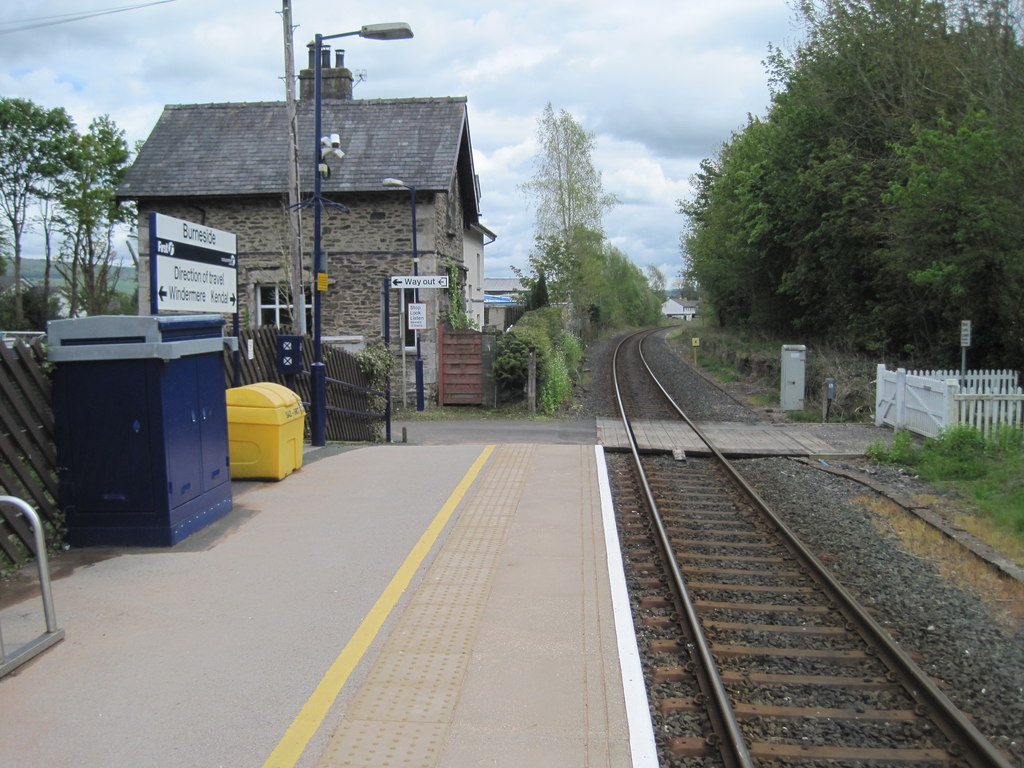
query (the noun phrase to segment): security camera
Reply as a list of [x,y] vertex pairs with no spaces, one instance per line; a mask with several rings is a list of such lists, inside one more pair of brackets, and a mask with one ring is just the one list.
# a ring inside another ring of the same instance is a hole
[[340,148],[340,138],[339,134],[335,133],[321,138],[321,152],[322,158],[326,159],[332,157],[341,160],[345,154]]

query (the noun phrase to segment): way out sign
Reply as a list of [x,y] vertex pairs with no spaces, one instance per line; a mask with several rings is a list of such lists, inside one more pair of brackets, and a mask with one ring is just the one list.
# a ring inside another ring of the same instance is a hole
[[408,330],[427,330],[427,305],[424,303],[410,303],[406,305],[408,321]]
[[150,213],[150,232],[151,308],[153,315],[163,311],[177,311],[231,313],[237,312],[237,242],[235,234],[156,213]]

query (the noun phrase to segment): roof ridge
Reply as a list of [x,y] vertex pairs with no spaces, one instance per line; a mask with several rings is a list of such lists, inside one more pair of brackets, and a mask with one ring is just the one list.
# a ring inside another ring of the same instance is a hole
[[[341,101],[354,104],[376,105],[385,104],[434,103],[468,103],[468,96],[448,96],[446,97],[403,97],[368,99],[324,99],[325,103],[335,104]],[[165,104],[164,109],[214,109],[248,107],[264,107],[285,106],[286,102],[282,101],[271,101],[211,102],[187,104]],[[309,102],[298,101],[297,105],[301,107]]]

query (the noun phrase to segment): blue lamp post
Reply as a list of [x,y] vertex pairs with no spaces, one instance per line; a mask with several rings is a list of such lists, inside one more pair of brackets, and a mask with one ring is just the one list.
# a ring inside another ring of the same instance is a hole
[[[385,178],[382,183],[384,186],[407,189],[410,193],[412,236],[412,249],[413,271],[414,276],[419,276],[419,259],[417,241],[417,188],[395,178]],[[424,383],[423,362],[421,354],[420,332],[415,330],[416,346],[415,375],[417,410],[421,412],[425,410],[424,395]],[[414,289],[414,301],[419,304],[419,287]]]
[[322,356],[322,294],[327,288],[327,276],[323,263],[321,243],[321,208],[327,201],[322,197],[321,190],[322,171],[326,173],[326,159],[332,156],[340,159],[344,154],[340,149],[340,142],[336,134],[329,137],[322,136],[322,55],[323,41],[348,36],[357,36],[365,38],[383,40],[409,39],[414,35],[409,25],[403,22],[366,25],[356,31],[329,35],[315,34],[314,73],[315,127],[313,136],[314,150],[314,191],[312,199],[303,203],[304,207],[312,204],[314,215],[314,230],[313,261],[315,285],[314,298],[314,361],[311,366],[311,442],[313,446],[324,446],[326,442],[326,371]]

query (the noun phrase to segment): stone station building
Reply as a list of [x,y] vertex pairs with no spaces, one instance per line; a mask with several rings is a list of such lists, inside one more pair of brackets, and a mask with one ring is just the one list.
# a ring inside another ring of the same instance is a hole
[[[321,245],[329,289],[322,295],[322,332],[325,343],[336,341],[355,347],[382,341],[383,278],[395,275],[413,275],[411,190],[382,184],[389,177],[416,188],[418,274],[450,276],[449,289],[420,289],[418,301],[427,304],[428,329],[419,335],[428,402],[436,395],[438,327],[457,298],[478,328],[483,324],[484,288],[484,246],[496,237],[481,222],[479,182],[474,172],[466,98],[352,99],[352,72],[343,66],[340,50],[334,67],[326,45],[322,84],[322,133],[339,135],[344,158],[330,161],[330,176],[322,180],[322,196],[348,209],[322,208]],[[155,212],[237,234],[238,247],[238,304],[242,326],[276,325],[288,334],[296,331],[290,285],[294,274],[288,206],[288,108],[281,102],[167,105],[119,188],[118,199],[137,201],[140,256],[139,312],[149,312],[149,212]],[[314,104],[311,68],[299,74],[300,96],[296,104],[298,173],[302,200],[312,197]],[[312,328],[312,293],[313,211],[308,207],[301,212],[302,282],[304,286],[308,330]],[[404,305],[414,299],[412,289],[390,291],[392,346],[414,356],[415,334],[400,327]],[[412,387],[413,367],[409,365],[406,387]]]

